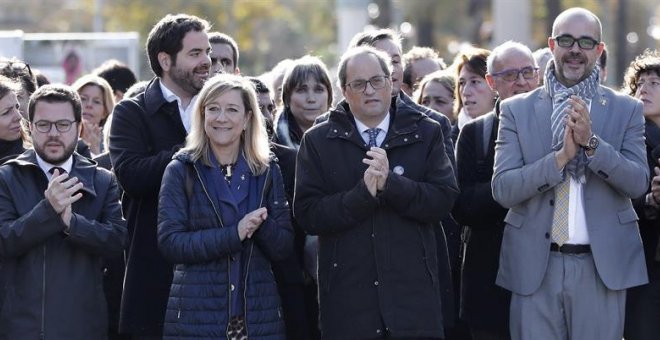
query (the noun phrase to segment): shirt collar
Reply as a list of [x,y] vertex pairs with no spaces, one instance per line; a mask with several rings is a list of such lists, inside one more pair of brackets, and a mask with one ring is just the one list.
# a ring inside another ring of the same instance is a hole
[[[383,119],[376,127],[377,128],[378,128],[385,133],[382,135],[386,135],[388,131],[390,123],[390,113],[388,112],[386,116]],[[367,132],[365,131],[369,129],[369,127],[363,123],[358,119],[355,117],[356,126],[358,130],[361,134]]]
[[36,159],[39,166],[46,175],[50,178],[51,174],[50,169],[57,166],[62,168],[68,173],[70,173],[72,169],[73,162],[73,158],[72,154],[67,160],[60,164],[52,164],[47,162],[40,157],[38,153],[35,152]]
[[179,100],[180,103],[180,98],[164,85],[164,84],[161,79],[159,83],[164,99],[169,102],[174,102],[172,101]]

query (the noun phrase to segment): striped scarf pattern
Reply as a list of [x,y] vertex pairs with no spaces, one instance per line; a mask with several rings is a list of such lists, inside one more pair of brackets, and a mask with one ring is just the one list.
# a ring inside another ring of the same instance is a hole
[[[569,88],[565,86],[556,78],[554,61],[550,60],[544,76],[545,79],[544,86],[552,99],[553,105],[553,111],[551,117],[552,141],[552,149],[556,151],[561,149],[563,145],[564,130],[565,126],[564,119],[567,114],[564,110],[569,106],[568,98],[573,95],[580,97],[589,106],[593,97],[595,96],[599,85],[599,68],[595,67],[589,76],[577,84]],[[566,169],[567,173],[579,180],[581,184],[586,182],[585,174],[587,162],[587,158],[584,152],[578,152],[578,155],[567,164]]]

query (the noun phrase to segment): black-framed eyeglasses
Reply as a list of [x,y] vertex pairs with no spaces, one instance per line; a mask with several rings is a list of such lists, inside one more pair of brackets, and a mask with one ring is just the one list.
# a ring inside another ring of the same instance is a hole
[[61,133],[68,132],[76,121],[62,119],[54,122],[45,120],[40,120],[33,123],[36,130],[42,133],[49,133],[54,125],[57,131]]
[[5,60],[1,60],[0,63],[0,69],[5,69],[3,68],[8,67],[14,71],[16,70],[23,71],[27,70],[30,76],[33,76],[31,69],[29,64],[21,61]]
[[356,80],[346,84],[354,93],[360,93],[366,91],[367,84],[371,84],[372,88],[376,90],[384,88],[387,84],[387,79],[389,79],[389,76],[381,75],[379,76],[374,76],[367,80]]
[[582,49],[587,50],[591,50],[595,48],[600,42],[592,38],[588,37],[584,37],[576,38],[568,34],[564,34],[553,38],[560,47],[567,48],[571,48],[577,40],[578,46]]
[[536,76],[539,69],[538,67],[525,67],[521,69],[511,69],[505,70],[491,74],[494,77],[499,77],[507,81],[514,81],[518,79],[519,75],[523,74],[522,75],[524,79],[532,79]]

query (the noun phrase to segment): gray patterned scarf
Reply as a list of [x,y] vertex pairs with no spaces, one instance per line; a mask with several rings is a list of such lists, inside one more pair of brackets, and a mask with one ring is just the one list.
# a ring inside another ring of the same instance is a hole
[[[568,105],[568,98],[572,95],[576,95],[586,102],[589,107],[592,98],[596,93],[599,83],[599,68],[595,67],[589,76],[579,83],[569,88],[566,87],[558,81],[555,75],[555,68],[554,61],[550,60],[546,69],[544,77],[545,78],[544,87],[552,99],[553,105],[553,111],[551,117],[552,139],[552,149],[556,151],[562,148],[563,142],[564,130],[565,124],[563,120],[566,116],[565,109]],[[577,179],[582,183],[586,182],[585,174],[587,162],[587,158],[584,152],[578,152],[578,155],[566,165],[566,170],[572,177]]]

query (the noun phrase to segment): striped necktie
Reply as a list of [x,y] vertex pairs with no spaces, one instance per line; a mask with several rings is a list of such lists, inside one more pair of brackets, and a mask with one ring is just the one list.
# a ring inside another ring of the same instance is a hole
[[560,246],[568,240],[569,236],[568,224],[569,206],[570,176],[567,176],[565,180],[555,187],[555,196],[554,211],[552,227],[552,240]]

